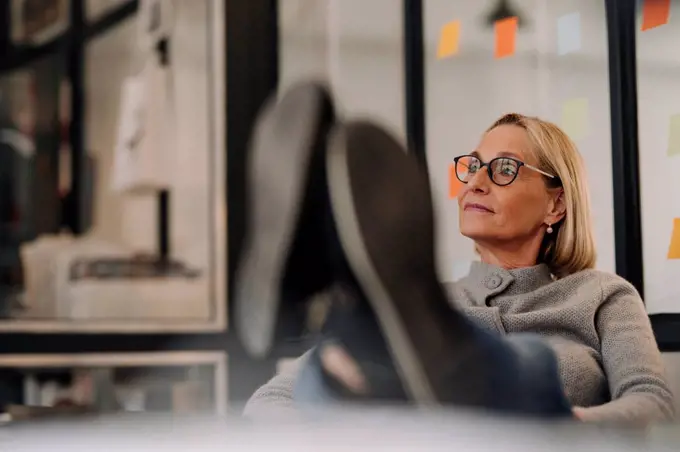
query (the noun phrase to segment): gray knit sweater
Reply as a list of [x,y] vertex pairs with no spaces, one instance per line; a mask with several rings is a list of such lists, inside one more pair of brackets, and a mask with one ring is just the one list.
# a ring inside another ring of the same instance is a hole
[[[467,277],[448,286],[452,301],[483,326],[502,335],[510,333],[531,332],[541,335],[553,348],[558,358],[561,377],[566,395],[574,406],[585,407],[584,420],[597,422],[640,423],[670,419],[673,415],[673,396],[667,382],[661,357],[642,301],[635,289],[623,279],[615,275],[594,270],[583,271],[555,281],[545,265],[510,271],[476,261]],[[294,410],[293,389],[299,367],[307,358],[303,355],[294,366],[276,376],[254,394],[246,406],[245,414],[253,418],[293,414]]]

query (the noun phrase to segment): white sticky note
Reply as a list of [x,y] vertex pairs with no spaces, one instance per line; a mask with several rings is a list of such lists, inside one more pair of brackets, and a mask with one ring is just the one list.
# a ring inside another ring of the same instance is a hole
[[559,17],[557,26],[558,32],[558,55],[564,55],[578,51],[581,47],[581,27],[580,14],[577,12],[567,14]]

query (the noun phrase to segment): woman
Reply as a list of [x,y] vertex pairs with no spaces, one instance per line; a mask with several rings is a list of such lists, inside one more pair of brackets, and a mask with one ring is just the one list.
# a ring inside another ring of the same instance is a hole
[[[450,286],[451,297],[467,314],[488,330],[502,335],[527,332],[541,334],[556,354],[565,395],[574,407],[574,414],[583,421],[645,424],[653,421],[669,419],[673,412],[673,398],[667,383],[660,354],[642,301],[633,287],[618,276],[594,270],[596,258],[585,175],[580,156],[566,134],[551,123],[517,114],[508,114],[496,121],[487,131],[475,151],[455,158],[457,177],[465,184],[459,195],[460,232],[474,241],[481,261],[474,263],[468,276]],[[278,407],[292,408],[292,389],[303,359],[286,372],[279,374],[254,394],[246,408],[248,416],[273,411]],[[345,359],[339,352],[336,362]]]

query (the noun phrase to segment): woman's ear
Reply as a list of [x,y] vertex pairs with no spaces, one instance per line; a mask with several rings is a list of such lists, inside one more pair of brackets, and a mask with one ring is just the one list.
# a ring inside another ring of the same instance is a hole
[[566,213],[566,206],[564,200],[564,192],[562,188],[550,192],[551,199],[549,204],[549,208],[547,213],[545,223],[551,225],[559,223],[564,217]]

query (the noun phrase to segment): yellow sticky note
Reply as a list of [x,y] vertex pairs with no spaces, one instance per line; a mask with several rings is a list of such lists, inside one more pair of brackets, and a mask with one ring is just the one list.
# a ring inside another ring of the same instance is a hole
[[674,218],[673,229],[670,244],[668,252],[668,259],[680,259],[680,218]]
[[562,128],[569,136],[573,140],[579,140],[583,138],[588,134],[589,112],[589,104],[587,98],[575,98],[567,101],[563,104],[561,124]]
[[446,58],[457,54],[459,49],[460,21],[456,20],[448,23],[443,26],[441,30],[439,43],[438,45],[437,58],[440,59]]
[[680,113],[675,115],[671,116],[670,120],[669,137],[667,155],[669,156],[680,155]]

